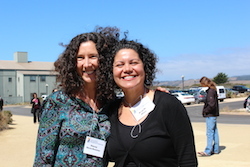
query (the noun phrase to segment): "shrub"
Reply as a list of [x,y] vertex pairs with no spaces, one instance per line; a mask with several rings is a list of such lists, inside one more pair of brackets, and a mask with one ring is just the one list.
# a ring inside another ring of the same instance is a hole
[[226,92],[226,97],[229,98],[236,98],[237,96],[237,94],[233,92],[229,91]]
[[12,115],[11,111],[1,111],[0,114],[0,131],[4,129],[7,129],[8,128],[8,124],[11,124],[13,120],[11,117],[12,117]]

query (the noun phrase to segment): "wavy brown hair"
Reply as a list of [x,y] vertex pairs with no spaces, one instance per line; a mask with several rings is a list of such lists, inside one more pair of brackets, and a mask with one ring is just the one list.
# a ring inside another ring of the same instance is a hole
[[[57,82],[59,82],[61,87],[65,92],[67,94],[70,96],[75,96],[79,91],[83,91],[84,84],[84,80],[82,78],[77,72],[77,54],[81,43],[89,41],[93,41],[96,45],[96,48],[98,52],[99,56],[99,62],[101,61],[105,61],[105,58],[111,46],[116,40],[119,36],[117,35],[119,31],[119,29],[115,27],[95,27],[97,28],[93,32],[80,34],[73,38],[68,45],[65,45],[66,49],[54,63],[55,69],[58,73],[57,78]],[[97,97],[100,101],[100,99],[104,99],[100,91],[97,90]],[[101,84],[98,80],[98,76],[101,74],[97,68],[97,85]]]
[[216,86],[215,82],[214,82],[208,78],[204,76],[200,79],[200,83],[203,84],[203,85],[213,89],[216,90]]

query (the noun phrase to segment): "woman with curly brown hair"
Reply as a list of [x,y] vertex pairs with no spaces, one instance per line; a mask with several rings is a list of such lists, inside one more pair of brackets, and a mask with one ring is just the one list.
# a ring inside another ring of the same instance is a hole
[[175,167],[180,166],[193,167],[197,166],[197,160],[195,151],[194,138],[191,124],[185,108],[178,99],[167,93],[149,89],[155,76],[156,68],[156,55],[151,51],[140,43],[123,39],[113,47],[112,53],[105,65],[100,62],[100,69],[103,74],[102,76],[110,77],[106,82],[106,89],[110,94],[111,98],[115,88],[121,88],[124,93],[124,97],[120,99],[116,99],[110,106],[110,110],[111,133],[107,145],[107,151],[111,161],[115,161],[115,166],[120,167],[129,167],[164,166]]
[[110,46],[116,40],[118,29],[109,27],[103,28],[99,27],[95,32],[81,34],[74,37],[61,55],[54,64],[56,73],[58,71],[58,76],[57,81],[60,83],[61,89],[48,96],[44,102],[42,108],[42,116],[41,116],[37,139],[36,153],[34,167],[51,165],[56,167],[63,166],[68,166],[101,167],[107,165],[103,158],[106,141],[110,133],[110,123],[106,114],[105,107],[104,105],[106,102],[104,95],[100,93],[98,77],[100,75],[99,66],[99,62],[104,60]]
[[205,152],[199,152],[197,153],[201,156],[209,156],[213,154],[218,154],[220,153],[219,144],[219,136],[217,126],[217,117],[219,116],[219,112],[218,97],[216,89],[216,85],[213,81],[208,78],[204,76],[200,79],[200,83],[202,87],[207,87],[209,88],[205,91],[207,92],[206,99],[204,103],[203,111],[202,114],[206,119],[206,123],[207,131],[206,129],[207,141],[207,145],[204,151]]

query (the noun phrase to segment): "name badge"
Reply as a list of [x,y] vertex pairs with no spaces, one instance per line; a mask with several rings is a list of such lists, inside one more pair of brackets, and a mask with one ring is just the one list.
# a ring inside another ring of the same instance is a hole
[[147,95],[146,97],[145,97],[140,101],[134,105],[134,106],[130,108],[130,110],[137,121],[138,121],[143,117],[152,111],[153,111],[153,110],[155,106],[155,105]]
[[83,153],[95,156],[102,158],[103,158],[103,156],[106,144],[106,141],[99,139],[88,136],[87,135],[84,146]]

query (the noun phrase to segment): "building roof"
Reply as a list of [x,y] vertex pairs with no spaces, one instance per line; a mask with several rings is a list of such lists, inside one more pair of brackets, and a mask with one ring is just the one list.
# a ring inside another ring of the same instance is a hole
[[57,75],[57,73],[53,71],[17,71],[17,72],[22,74],[25,75]]
[[54,62],[36,62],[31,61],[27,63],[19,63],[15,61],[5,60],[0,60],[0,71],[1,69],[6,70],[24,70],[28,71],[33,70],[47,70],[45,71],[50,70],[48,71],[54,70]]

